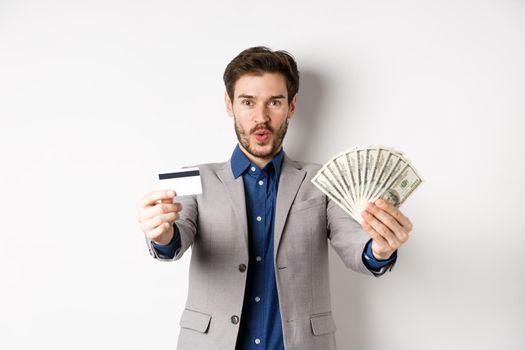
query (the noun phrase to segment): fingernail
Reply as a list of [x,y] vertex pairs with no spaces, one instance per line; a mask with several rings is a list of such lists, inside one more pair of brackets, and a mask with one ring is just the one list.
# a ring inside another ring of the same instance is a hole
[[374,209],[374,204],[372,203],[368,203],[367,206],[367,208],[372,209]]
[[383,199],[378,199],[376,202],[377,205],[382,206],[386,203],[385,202]]
[[168,196],[171,197],[175,196],[175,192],[172,190],[168,190],[167,193]]

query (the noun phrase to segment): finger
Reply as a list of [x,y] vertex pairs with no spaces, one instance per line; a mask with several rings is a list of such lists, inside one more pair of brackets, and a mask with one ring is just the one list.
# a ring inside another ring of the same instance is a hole
[[369,224],[365,221],[364,220],[362,226],[365,231],[371,236],[372,240],[376,241],[376,245],[377,244],[381,247],[389,247],[389,245],[387,241]]
[[141,221],[150,219],[158,215],[174,212],[179,213],[182,209],[182,204],[178,202],[174,203],[158,204],[152,207],[142,208],[144,209],[140,210],[138,216],[139,222]]
[[406,229],[402,226],[400,224],[390,213],[377,207],[374,203],[368,203],[366,210],[372,213],[373,215],[393,232],[400,242],[405,242],[408,238],[408,233]]
[[169,199],[172,198],[176,195],[175,191],[171,190],[160,190],[158,191],[154,191],[145,196],[144,198],[139,201],[139,208],[143,208],[155,205],[157,201],[165,199]]
[[141,227],[144,233],[152,230],[165,223],[174,224],[172,223],[179,219],[179,214],[177,213],[171,212],[173,213],[162,214],[154,217],[148,220],[144,220],[141,224]]
[[386,259],[392,255],[393,251],[395,251],[383,237],[369,225],[370,224],[365,223],[364,227],[372,238],[372,253],[376,259]]
[[390,203],[382,199],[378,199],[375,203],[379,208],[386,211],[391,215],[404,227],[408,229],[408,231],[411,231],[412,227],[412,225],[409,219],[404,215],[402,213],[398,208],[394,206]]
[[158,215],[165,214],[172,212],[177,212],[177,213],[181,211],[182,207],[181,203],[171,203],[167,204],[158,204],[152,207],[146,208],[140,211],[139,215],[139,221],[150,219]]
[[362,214],[364,219],[372,228],[384,238],[392,248],[397,249],[400,245],[396,237],[393,232],[373,215],[365,210]]
[[163,224],[147,232],[146,233],[146,237],[151,240],[154,240],[167,232],[171,228],[171,224],[167,223],[163,223]]

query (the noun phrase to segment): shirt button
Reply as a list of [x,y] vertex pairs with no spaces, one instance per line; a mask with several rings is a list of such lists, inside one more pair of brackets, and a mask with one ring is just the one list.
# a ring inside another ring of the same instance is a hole
[[260,342],[261,342],[259,338],[256,338],[255,340],[255,344],[260,344]]
[[260,297],[256,296],[258,297],[255,297],[255,302],[258,302],[256,303],[260,302],[261,298],[260,300]]
[[238,324],[239,322],[239,317],[237,315],[233,315],[232,317],[231,315],[231,320],[232,324]]
[[263,259],[259,256],[257,256],[256,259],[257,262],[259,262]]
[[261,186],[264,184],[264,181],[261,180],[257,183]]
[[250,168],[252,172],[255,172],[256,168],[253,166]]
[[256,220],[259,222],[263,219],[262,218],[261,216],[257,216]]
[[240,272],[245,272],[247,267],[245,264],[240,264],[238,268]]

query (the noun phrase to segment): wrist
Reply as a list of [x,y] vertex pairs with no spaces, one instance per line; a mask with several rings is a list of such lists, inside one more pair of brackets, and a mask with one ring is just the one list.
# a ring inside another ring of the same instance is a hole
[[393,251],[391,252],[386,252],[380,253],[373,249],[373,246],[372,248],[372,254],[375,259],[379,261],[383,260],[387,260],[390,259],[393,253]]
[[173,231],[172,233],[168,233],[156,239],[151,240],[156,244],[159,245],[164,245],[164,246],[168,245],[172,242],[174,235]]

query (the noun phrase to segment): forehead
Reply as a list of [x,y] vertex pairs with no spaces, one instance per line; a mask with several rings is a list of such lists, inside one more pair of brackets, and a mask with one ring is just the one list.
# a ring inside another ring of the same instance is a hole
[[236,82],[234,89],[235,98],[241,94],[246,95],[256,96],[264,97],[262,96],[283,95],[287,97],[286,77],[279,73],[264,73],[262,74],[250,73],[242,75]]

